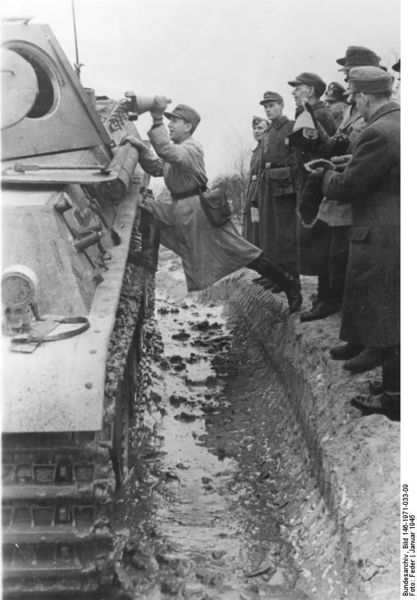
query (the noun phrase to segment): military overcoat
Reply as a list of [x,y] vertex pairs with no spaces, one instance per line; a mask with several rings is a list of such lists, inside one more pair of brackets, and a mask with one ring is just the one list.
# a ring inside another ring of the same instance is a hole
[[276,264],[280,264],[293,273],[297,273],[297,244],[296,225],[297,221],[296,210],[296,196],[293,178],[292,155],[287,136],[292,132],[294,122],[283,116],[273,121],[261,140],[261,166],[258,178],[258,197],[260,213],[260,222],[259,226],[260,238],[260,246],[267,256]]
[[261,167],[261,158],[262,154],[260,141],[252,152],[249,170],[249,180],[247,189],[243,214],[243,225],[244,237],[253,244],[260,246],[259,222],[252,222],[251,211],[251,207],[255,206],[259,208],[258,203],[258,179]]
[[[205,171],[203,147],[192,136],[178,144],[171,143],[166,126],[160,125],[151,128],[148,135],[157,156],[141,151],[139,158],[141,166],[153,176],[163,176],[167,187],[173,199],[152,199],[145,197],[139,205],[152,214],[158,223],[161,243],[181,257],[187,285],[188,291],[202,290],[234,271],[248,265],[261,255],[261,250],[246,240],[239,234],[230,220],[220,227],[213,227],[202,208],[198,188],[206,187],[207,179]],[[175,199],[179,194],[187,196]]]
[[[300,273],[306,275],[317,275],[327,270],[328,262],[328,252],[330,236],[330,230],[326,223],[325,226],[321,221],[311,227],[305,227],[299,217],[297,225],[298,243],[299,265]],[[310,151],[296,149],[296,185],[298,197],[298,202],[300,202],[305,184],[307,183],[308,174],[304,167],[304,163],[316,158],[320,158],[322,155],[318,146]],[[315,119],[329,136],[333,136],[336,131],[336,125],[330,110],[325,105],[323,101],[319,101],[312,106]],[[317,207],[322,199],[321,193],[317,201]]]
[[358,138],[351,160],[343,173],[329,172],[325,174],[323,190],[328,197],[341,203],[350,202],[352,206],[352,226],[350,236],[350,247],[340,337],[347,342],[373,348],[396,346],[400,340],[400,108],[396,102],[389,102],[375,112]]

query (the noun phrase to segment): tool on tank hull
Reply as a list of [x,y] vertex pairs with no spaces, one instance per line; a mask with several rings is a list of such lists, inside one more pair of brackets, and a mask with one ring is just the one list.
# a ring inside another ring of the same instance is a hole
[[114,580],[112,517],[114,496],[123,479],[128,455],[128,426],[140,376],[138,371],[143,326],[152,311],[152,276],[142,268],[128,263],[128,252],[133,242],[141,244],[139,198],[147,193],[148,178],[139,167],[136,149],[118,145],[124,135],[139,135],[124,101],[116,102],[84,89],[49,27],[22,19],[5,25],[2,38],[2,166],[3,264],[2,287],[3,400],[3,588],[6,597],[56,597],[72,594],[78,597],[107,588]]

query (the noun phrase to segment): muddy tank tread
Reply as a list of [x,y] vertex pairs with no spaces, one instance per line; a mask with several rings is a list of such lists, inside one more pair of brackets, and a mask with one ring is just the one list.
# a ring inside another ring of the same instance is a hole
[[[36,600],[43,598],[50,600],[54,600],[57,598],[83,598],[88,599],[97,598],[97,593],[100,588],[97,582],[96,568],[92,565],[81,574],[70,569],[60,569],[58,574],[54,579],[50,580],[49,590],[45,591],[43,583],[36,581],[31,586],[26,583],[38,577],[38,571],[33,574],[28,572],[27,577],[22,577],[22,573],[16,573],[16,578],[10,580],[8,589],[3,594],[4,599],[26,599]],[[46,578],[42,577],[42,581]]]
[[[3,436],[3,590],[5,598],[49,598],[81,597],[105,590],[115,582],[113,533],[111,526],[115,499],[123,474],[122,460],[115,454],[125,452],[126,440],[120,438],[128,435],[126,419],[132,408],[126,405],[134,399],[142,339],[141,325],[152,315],[152,307],[147,296],[147,287],[151,296],[153,288],[142,268],[128,265],[126,271],[107,358],[103,426],[100,432],[91,432],[32,434],[11,434]],[[118,447],[115,452],[115,439],[118,439]]]
[[[90,592],[101,588],[112,581],[113,574],[112,558],[113,544],[110,526],[112,511],[111,502],[115,486],[113,467],[110,453],[107,449],[107,462],[103,460],[103,449],[99,448],[97,459],[99,467],[84,469],[90,481],[81,485],[74,484],[34,485],[29,482],[3,486],[3,587],[6,597],[38,596],[53,592],[54,597],[64,596],[75,590]],[[62,459],[63,453],[60,447],[58,455]],[[71,584],[64,583],[71,577]],[[93,461],[90,448],[89,459]],[[67,460],[66,467],[71,463]]]

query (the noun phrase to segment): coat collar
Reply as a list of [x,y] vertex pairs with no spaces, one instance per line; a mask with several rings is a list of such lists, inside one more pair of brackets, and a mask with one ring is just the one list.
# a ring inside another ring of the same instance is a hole
[[317,101],[317,102],[311,105],[312,110],[315,111],[319,109],[324,108],[325,106],[324,102],[320,100]]
[[270,129],[273,127],[277,128],[278,129],[280,128],[288,122],[289,122],[289,118],[283,115],[283,116],[280,117],[271,122]]
[[382,116],[386,114],[400,110],[400,106],[397,102],[393,101],[389,101],[381,107],[375,112],[371,118],[367,123],[367,125],[371,124],[377,120]]

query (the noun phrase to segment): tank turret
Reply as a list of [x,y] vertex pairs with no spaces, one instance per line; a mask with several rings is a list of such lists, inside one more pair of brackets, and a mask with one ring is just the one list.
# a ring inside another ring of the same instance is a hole
[[23,20],[4,25],[2,39],[2,170],[3,260],[2,289],[3,401],[3,532],[4,590],[7,596],[81,594],[101,589],[112,582],[112,503],[127,462],[128,424],[136,391],[142,325],[151,308],[152,276],[140,267],[128,264],[129,247],[141,244],[141,216],[137,201],[147,193],[148,178],[138,165],[138,152],[130,145],[118,146],[125,134],[140,137],[124,101],[114,101],[84,89],[48,25]]

